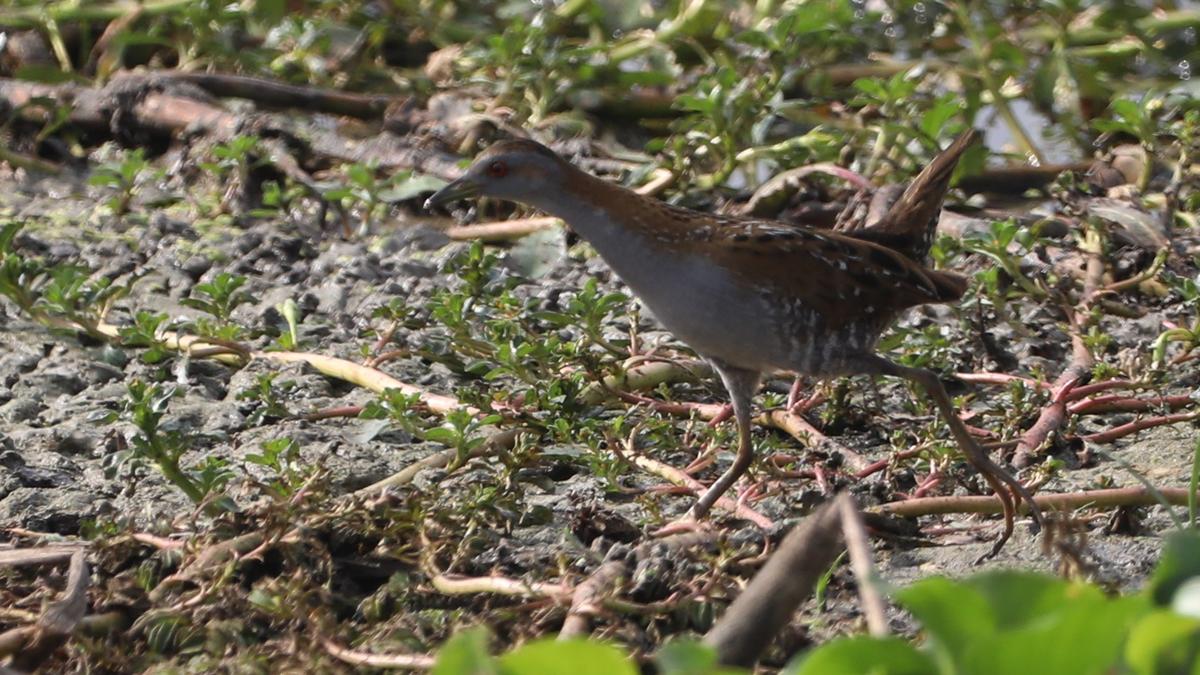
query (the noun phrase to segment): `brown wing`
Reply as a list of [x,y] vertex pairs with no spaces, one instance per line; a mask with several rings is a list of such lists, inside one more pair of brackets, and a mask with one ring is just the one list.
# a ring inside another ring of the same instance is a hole
[[801,298],[828,317],[844,316],[848,319],[867,313],[891,314],[919,304],[947,302],[959,299],[966,290],[966,280],[957,275],[927,269],[898,252],[876,244],[835,233],[768,221],[724,219],[718,227],[708,229],[692,243],[702,252],[747,281],[766,287],[784,297]]

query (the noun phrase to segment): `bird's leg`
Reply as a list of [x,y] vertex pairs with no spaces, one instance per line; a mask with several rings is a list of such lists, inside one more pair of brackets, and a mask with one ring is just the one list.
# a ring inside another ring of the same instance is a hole
[[1026,502],[1029,512],[1039,529],[1045,525],[1044,517],[1032,496],[1022,483],[995,462],[973,438],[959,417],[949,396],[937,375],[927,369],[905,367],[878,356],[871,356],[868,368],[862,371],[897,376],[919,384],[928,394],[949,426],[953,436],[969,462],[977,469],[1001,501],[1004,512],[1005,526],[1004,533],[994,546],[989,557],[997,553],[1013,532],[1016,507],[1014,496]]
[[789,412],[796,412],[804,382],[804,377],[801,375],[796,375],[789,392],[785,409]]
[[737,368],[714,361],[714,366],[721,378],[729,394],[738,429],[738,449],[734,462],[703,494],[691,510],[691,515],[697,519],[705,517],[716,502],[737,480],[749,467],[753,458],[753,450],[751,442],[751,401],[760,383],[761,372]]

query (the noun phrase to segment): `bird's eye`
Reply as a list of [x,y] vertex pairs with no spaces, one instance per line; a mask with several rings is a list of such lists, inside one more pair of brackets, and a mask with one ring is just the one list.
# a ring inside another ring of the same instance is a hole
[[501,178],[507,175],[508,171],[508,165],[501,161],[494,161],[487,167],[487,173],[494,178]]

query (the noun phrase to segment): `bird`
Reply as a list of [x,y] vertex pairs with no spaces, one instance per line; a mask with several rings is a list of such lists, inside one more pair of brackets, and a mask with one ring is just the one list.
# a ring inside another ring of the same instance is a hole
[[[952,176],[962,155],[980,136],[973,130],[968,130],[957,137],[945,150],[941,152],[909,183],[887,185],[875,190],[861,190],[852,197],[838,215],[832,229],[855,238],[878,243],[898,252],[923,265],[927,264],[940,218],[943,200],[949,188]],[[804,379],[802,375],[796,378],[788,395],[786,409],[793,412],[806,403],[799,398]]]
[[900,377],[924,388],[968,461],[1002,501],[1005,528],[993,548],[993,556],[1012,534],[1018,500],[1026,501],[1036,526],[1043,522],[1040,512],[1024,485],[990,457],[968,432],[938,376],[927,369],[904,366],[874,352],[879,337],[904,310],[927,303],[951,303],[961,298],[969,285],[963,276],[926,267],[917,259],[925,254],[957,158],[976,137],[969,129],[914,179],[879,223],[842,222],[843,232],[745,216],[713,214],[674,206],[589,174],[533,139],[499,140],[482,151],[462,175],[436,192],[424,204],[428,210],[458,200],[486,197],[525,204],[563,220],[590,245],[665,329],[711,363],[729,395],[738,432],[737,450],[732,464],[701,494],[688,514],[694,521],[705,517],[719,498],[750,468],[754,454],[751,435],[752,401],[765,374],[778,371],[818,377],[863,375]]

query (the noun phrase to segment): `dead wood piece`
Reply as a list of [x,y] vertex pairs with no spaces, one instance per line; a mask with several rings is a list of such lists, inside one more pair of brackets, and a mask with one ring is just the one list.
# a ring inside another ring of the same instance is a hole
[[10,665],[18,671],[33,671],[38,667],[69,639],[85,615],[87,608],[87,591],[90,584],[90,574],[83,550],[77,550],[71,558],[66,587],[60,599],[47,606],[31,631],[25,632],[25,641],[16,651]]
[[462,172],[456,156],[433,148],[416,146],[411,139],[384,133],[368,139],[349,139],[321,129],[308,130],[303,140],[290,131],[296,126],[286,116],[269,113],[239,114],[226,110],[203,89],[164,72],[149,74],[125,74],[101,88],[82,87],[74,84],[49,85],[0,78],[0,102],[20,111],[24,118],[39,122],[49,120],[50,112],[41,107],[27,105],[36,98],[47,98],[68,109],[69,123],[104,136],[114,136],[126,141],[142,142],[149,137],[170,138],[183,133],[199,133],[217,141],[228,141],[253,129],[258,135],[287,138],[298,147],[307,148],[309,156],[329,162],[372,163],[384,170],[411,169],[448,180],[458,179]]
[[590,630],[591,618],[602,611],[603,601],[612,591],[621,579],[628,571],[628,567],[624,559],[613,559],[605,562],[583,582],[578,585],[572,594],[571,605],[557,639],[564,640],[587,635]]
[[311,112],[323,112],[365,119],[379,119],[395,100],[392,96],[358,94],[289,84],[265,78],[219,73],[191,72],[163,72],[165,76],[201,87],[214,96],[246,99],[263,106],[274,108],[296,108]]
[[189,581],[241,556],[248,554],[264,544],[267,539],[265,532],[254,531],[212,545],[201,551],[189,565],[178,572],[162,580],[148,595],[153,602],[161,602],[172,588]]
[[599,404],[617,392],[622,392],[653,389],[664,383],[698,379],[712,376],[712,368],[708,362],[700,359],[672,360],[647,360],[643,358],[636,364],[626,363],[620,373],[607,376],[597,382],[588,385],[580,394],[580,399],[590,405]]
[[446,229],[445,233],[450,239],[459,241],[480,240],[487,243],[504,242],[518,239],[533,233],[559,225],[561,221],[557,218],[549,217],[539,217],[515,220],[483,223],[470,225],[452,226]]
[[[1163,488],[1153,492],[1142,487],[1093,490],[1074,493],[1051,494],[1045,493],[1034,496],[1034,500],[1040,508],[1047,511],[1124,506],[1142,506],[1159,504],[1159,496],[1171,505],[1187,505],[1188,490],[1183,488]],[[989,496],[944,496],[913,499],[879,505],[870,510],[875,513],[901,517],[916,517],[928,515],[973,513],[978,514],[993,514],[1001,512],[1002,506],[999,499]],[[1018,505],[1018,511],[1027,511],[1028,505],[1023,502]]]
[[[351,493],[346,498],[363,498],[375,496],[385,489],[408,484],[421,470],[445,467],[458,456],[453,448],[426,457],[384,479]],[[498,430],[490,435],[486,441],[471,452],[470,457],[477,457],[495,453],[514,447],[521,433],[528,433],[525,428]]]
[[870,634],[875,637],[887,636],[890,632],[886,614],[886,603],[880,590],[879,578],[874,568],[872,552],[866,528],[862,516],[852,498],[844,494],[835,501],[840,512],[843,533],[851,564],[857,583],[858,593]]
[[329,639],[322,639],[321,643],[326,652],[338,660],[354,665],[376,668],[430,669],[435,665],[435,657],[419,654],[389,654],[366,652],[346,648]]
[[1200,412],[1193,412],[1189,413],[1179,413],[1136,420],[1105,431],[1087,435],[1080,437],[1086,441],[1096,443],[1110,443],[1131,434],[1150,428],[1194,421],[1200,418]]
[[[798,524],[784,539],[779,548],[705,637],[703,642],[716,650],[719,663],[732,666],[751,667],[782,627],[786,625],[800,604],[808,598],[816,584],[843,550],[840,522],[840,510],[835,501],[825,504]],[[836,499],[850,499],[847,495]]]
[[815,450],[827,452],[832,455],[840,455],[847,467],[856,472],[863,471],[872,463],[864,456],[841,443],[827,436],[810,423],[802,415],[786,410],[778,409],[769,411],[760,416],[757,421],[785,432]]
[[1052,164],[1040,166],[1017,166],[989,169],[977,175],[962,177],[957,186],[968,192],[979,192],[1021,194],[1030,189],[1036,189],[1044,187],[1053,181],[1064,171],[1086,172],[1091,166],[1090,162],[1077,162],[1068,164]]
[[1064,424],[1068,417],[1068,406],[1071,389],[1089,379],[1095,361],[1083,337],[1091,320],[1090,309],[1103,282],[1104,263],[1097,245],[1093,244],[1087,252],[1080,299],[1076,305],[1068,310],[1070,314],[1072,350],[1070,361],[1053,385],[1054,396],[1050,404],[1044,407],[1035,423],[1022,436],[1013,455],[1013,464],[1019,468],[1026,467],[1033,463],[1036,453],[1040,451],[1047,438]]
[[50,564],[68,561],[80,550],[86,549],[86,544],[78,545],[59,545],[43,547],[6,550],[0,550],[0,567],[17,567],[29,565]]
[[477,577],[470,577],[444,574],[433,569],[428,569],[430,583],[439,592],[449,595],[468,595],[480,593],[488,593],[509,596],[536,597],[547,597],[558,600],[565,600],[569,590],[565,584],[529,581],[496,575]]
[[[639,467],[663,478],[675,485],[686,487],[694,493],[699,494],[703,492],[704,486],[698,481],[680,470],[653,459],[640,454],[635,454],[631,446],[627,451],[632,462]],[[740,501],[722,496],[713,505],[763,529],[770,529],[774,526],[774,522]],[[673,524],[659,531],[664,534],[673,531]]]

